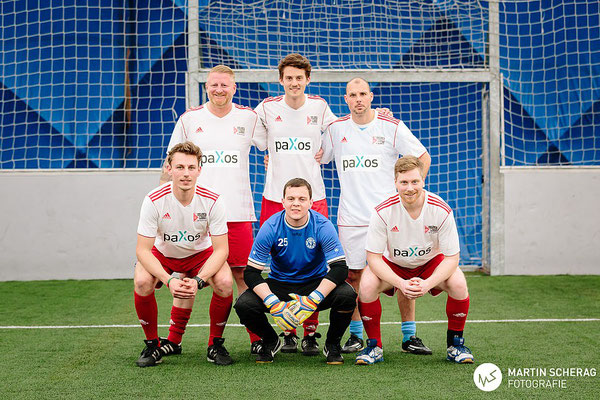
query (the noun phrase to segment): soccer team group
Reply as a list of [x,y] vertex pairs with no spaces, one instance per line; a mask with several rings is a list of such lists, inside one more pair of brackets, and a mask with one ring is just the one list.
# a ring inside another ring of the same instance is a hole
[[[426,356],[433,353],[416,335],[415,299],[429,293],[434,296],[447,292],[447,359],[457,363],[473,363],[471,351],[464,345],[463,332],[469,308],[469,296],[465,278],[459,267],[459,239],[452,210],[443,199],[423,188],[431,160],[429,153],[403,122],[394,118],[387,109],[371,109],[373,94],[364,78],[354,78],[347,83],[344,97],[351,114],[337,119],[324,99],[304,93],[310,81],[311,64],[300,54],[291,54],[282,59],[278,68],[284,95],[266,98],[254,109],[234,104],[235,76],[230,68],[220,65],[210,69],[205,86],[208,102],[181,115],[171,136],[160,184],[144,198],[140,214],[134,276],[135,308],[147,340],[136,365],[143,367],[158,365],[165,356],[182,353],[181,341],[198,291],[210,285],[212,291],[207,360],[221,366],[234,362],[224,345],[223,334],[232,306],[248,332],[251,352],[259,363],[272,363],[277,352],[298,352],[297,326],[305,331],[300,345],[303,355],[319,355],[318,312],[330,308],[328,331],[322,346],[327,364],[343,364],[343,353],[356,353],[355,363],[369,365],[383,361],[380,293],[397,296],[402,319],[402,351]],[[260,216],[260,230],[253,239],[252,224],[256,220],[249,177],[249,153],[252,145],[269,152],[265,158],[266,176]],[[335,161],[341,189],[338,213],[338,233],[330,221],[320,165]],[[168,337],[158,337],[156,289],[165,284],[173,297]],[[267,312],[282,331],[278,334],[268,319]],[[234,281],[239,295],[234,306],[233,291]],[[342,347],[342,338],[348,329],[350,336]],[[270,262],[268,277],[261,274]]]

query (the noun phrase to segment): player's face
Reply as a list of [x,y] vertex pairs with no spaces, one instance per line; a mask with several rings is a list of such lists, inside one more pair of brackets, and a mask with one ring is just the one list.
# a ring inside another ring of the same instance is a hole
[[346,93],[344,97],[350,111],[354,115],[362,115],[370,111],[373,98],[373,93],[371,92],[367,83],[360,80],[359,80],[348,83]]
[[403,204],[408,205],[413,205],[423,196],[424,180],[418,168],[401,173],[398,173],[396,179],[395,184]]
[[285,196],[282,201],[285,212],[286,219],[289,224],[293,226],[301,226],[306,222],[308,211],[312,206],[313,203],[307,187],[303,186],[301,187],[289,187],[286,189]]
[[213,72],[209,74],[205,87],[210,101],[215,107],[225,107],[229,106],[236,91],[236,85],[231,75],[224,73]]
[[179,189],[183,191],[193,190],[196,184],[197,179],[200,173],[200,169],[198,160],[196,156],[182,153],[175,153],[171,162],[167,167],[168,172],[172,179],[174,185]]
[[310,78],[306,78],[306,72],[305,70],[290,66],[288,66],[283,69],[283,75],[280,79],[280,83],[284,88],[286,96],[290,96],[293,98],[304,96],[305,89],[309,82],[310,82]]

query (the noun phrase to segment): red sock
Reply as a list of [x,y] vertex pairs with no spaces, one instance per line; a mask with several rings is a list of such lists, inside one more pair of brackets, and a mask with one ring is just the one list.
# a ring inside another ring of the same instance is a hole
[[211,346],[215,337],[222,337],[223,332],[232,307],[233,298],[233,294],[227,297],[221,297],[213,292],[213,294],[209,308],[210,324],[208,345]]
[[320,312],[316,311],[308,318],[303,322],[304,334],[305,336],[311,333],[312,333],[316,332],[319,322],[318,317]]
[[372,302],[368,303],[364,303],[359,300],[358,303],[359,311],[362,319],[363,325],[369,339],[377,339],[377,346],[382,347],[381,335],[381,331],[380,324],[382,312],[382,307],[379,298]]
[[463,331],[466,321],[470,302],[469,297],[463,300],[458,300],[448,296],[446,307],[446,312],[448,319],[448,329],[455,331]]
[[153,292],[147,296],[141,296],[134,291],[134,302],[136,311],[147,340],[158,339],[157,324],[157,316],[158,312],[156,300]]
[[250,338],[250,342],[252,343],[256,341],[261,340],[261,338],[257,335],[252,332],[248,329],[246,327],[246,329],[248,333]]
[[173,343],[180,344],[192,311],[192,309],[179,308],[175,306],[172,306],[168,340]]

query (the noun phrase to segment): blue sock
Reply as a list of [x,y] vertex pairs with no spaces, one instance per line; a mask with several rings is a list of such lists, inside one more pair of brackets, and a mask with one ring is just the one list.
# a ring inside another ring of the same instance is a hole
[[403,335],[403,343],[410,339],[411,336],[415,336],[416,334],[416,322],[414,321],[406,321],[401,323],[401,328]]
[[350,334],[354,334],[355,335],[361,339],[363,338],[363,325],[362,321],[356,321],[352,320],[349,326],[349,328]]

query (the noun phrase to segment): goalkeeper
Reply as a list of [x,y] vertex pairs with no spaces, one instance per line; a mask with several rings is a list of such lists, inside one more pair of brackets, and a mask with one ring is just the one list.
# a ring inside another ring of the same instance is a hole
[[[282,202],[285,209],[273,215],[263,224],[255,239],[244,275],[248,289],[238,299],[234,307],[242,323],[250,330],[262,338],[262,347],[257,356],[256,363],[270,363],[282,346],[282,342],[264,313],[269,312],[278,326],[283,330],[294,329],[314,312],[330,308],[330,323],[323,352],[329,364],[343,364],[340,341],[350,322],[357,296],[353,288],[345,282],[348,272],[342,247],[332,223],[325,217],[311,209],[312,203],[312,190],[310,184],[302,178],[293,178],[284,185]],[[264,280],[261,274],[267,263],[270,254],[272,258],[269,276]]]

